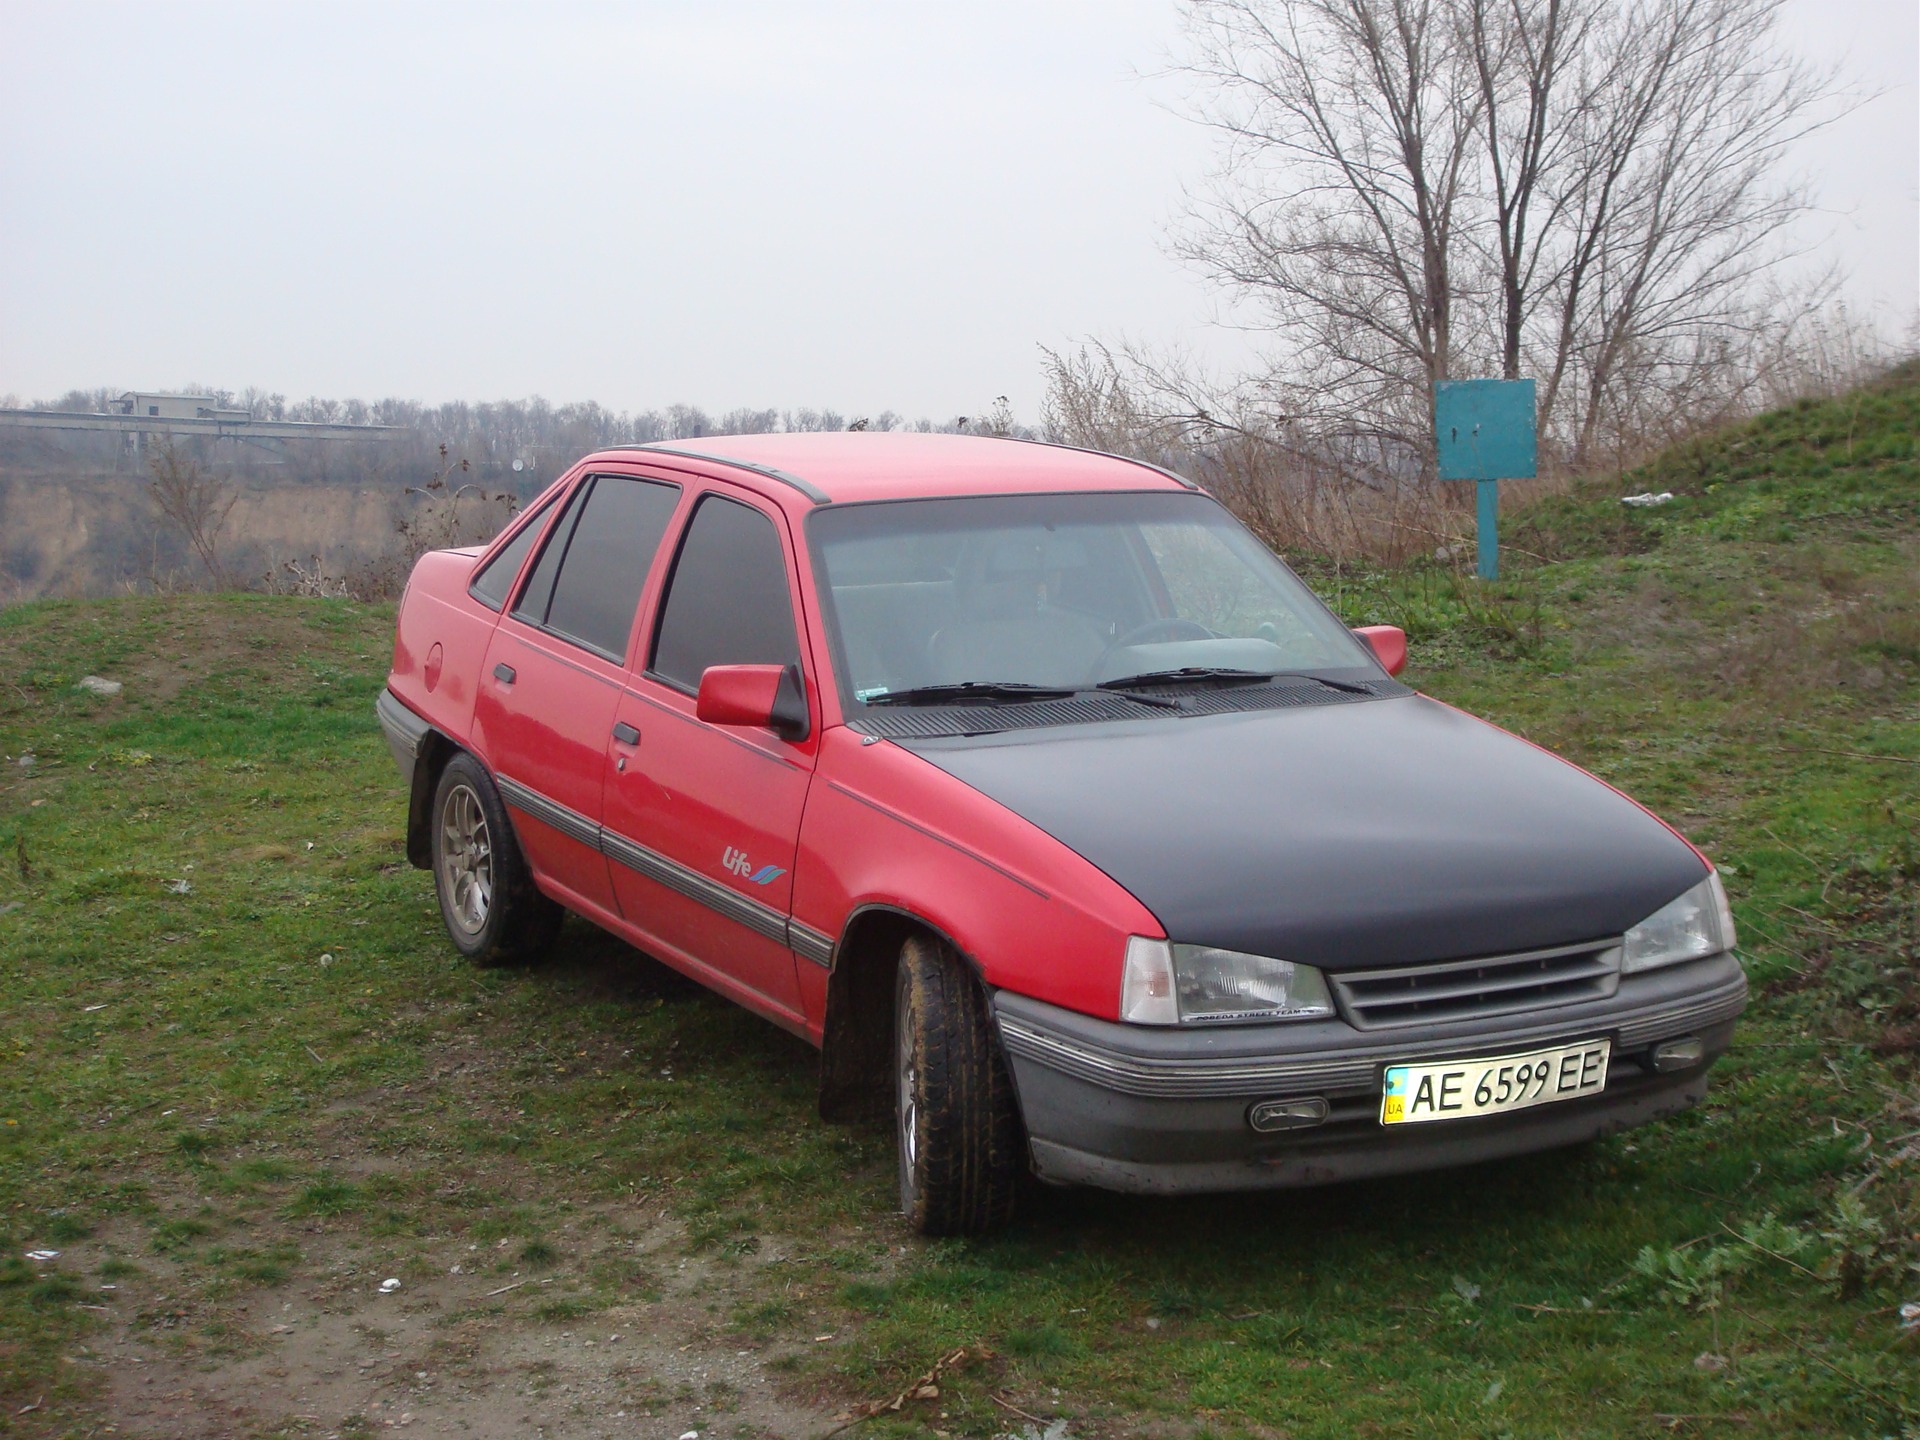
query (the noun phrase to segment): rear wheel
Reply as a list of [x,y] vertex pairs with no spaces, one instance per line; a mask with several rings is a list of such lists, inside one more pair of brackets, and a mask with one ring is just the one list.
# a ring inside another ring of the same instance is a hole
[[479,965],[497,965],[530,958],[550,943],[564,915],[562,908],[537,891],[495,786],[478,761],[464,753],[450,759],[438,780],[432,811],[432,867],[443,920],[455,947]]
[[927,1235],[976,1235],[1006,1223],[1029,1161],[1011,1079],[995,1035],[985,993],[951,948],[929,936],[915,935],[903,944],[896,979],[894,1061],[895,1110],[902,1212],[914,1228]]

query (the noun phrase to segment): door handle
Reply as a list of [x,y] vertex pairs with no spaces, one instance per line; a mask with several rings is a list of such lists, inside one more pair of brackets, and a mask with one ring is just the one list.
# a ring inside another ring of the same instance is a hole
[[517,673],[513,667],[503,663],[497,663],[493,671],[494,677],[503,684],[510,685],[514,683]]
[[615,740],[625,745],[634,746],[639,744],[641,740],[641,735],[638,729],[624,722],[617,722],[613,727],[612,735]]

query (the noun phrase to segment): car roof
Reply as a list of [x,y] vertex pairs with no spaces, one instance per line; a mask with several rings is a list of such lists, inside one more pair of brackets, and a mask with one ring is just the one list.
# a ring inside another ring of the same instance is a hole
[[820,504],[904,498],[1033,492],[1191,489],[1191,483],[1149,464],[1083,449],[992,437],[910,432],[792,432],[767,434],[701,437],[619,449],[632,458],[651,452],[701,459],[759,474],[799,491]]

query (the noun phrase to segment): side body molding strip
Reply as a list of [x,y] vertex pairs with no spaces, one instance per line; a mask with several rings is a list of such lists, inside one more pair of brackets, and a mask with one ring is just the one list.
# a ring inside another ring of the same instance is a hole
[[715,911],[724,917],[776,943],[785,945],[801,958],[831,969],[833,938],[789,918],[777,909],[742,894],[640,843],[597,824],[577,812],[504,775],[494,777],[506,804],[605,855],[609,860],[622,865]]

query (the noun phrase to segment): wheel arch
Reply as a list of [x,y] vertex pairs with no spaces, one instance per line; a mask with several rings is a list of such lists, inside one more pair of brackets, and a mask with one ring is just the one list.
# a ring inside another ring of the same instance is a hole
[[432,869],[431,825],[433,800],[440,777],[447,764],[454,756],[463,752],[463,748],[438,729],[429,728],[421,739],[411,774],[405,841],[407,859],[415,868]]
[[892,903],[877,902],[856,906],[849,914],[833,951],[822,1037],[819,1110],[823,1118],[836,1121],[881,1117],[893,1103],[888,1078],[893,1046],[894,992],[900,949],[909,936],[917,932],[935,938],[961,959],[976,983],[986,988],[982,966],[945,928],[921,914]]

